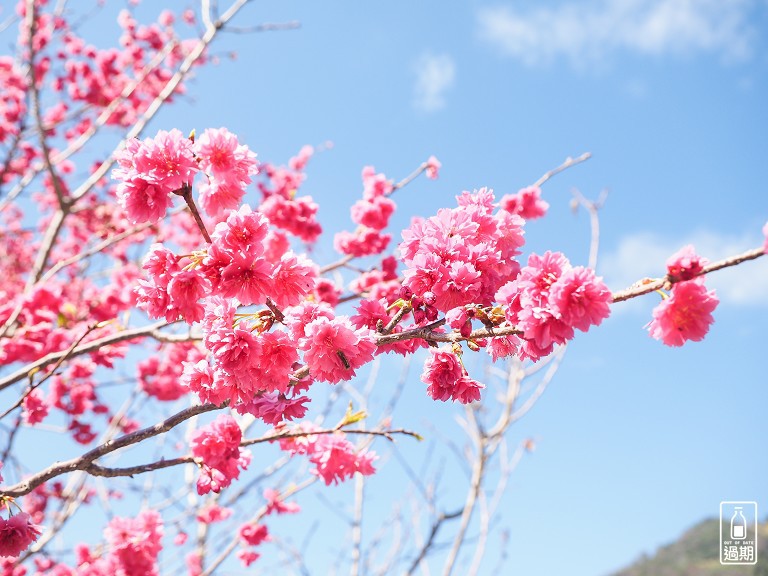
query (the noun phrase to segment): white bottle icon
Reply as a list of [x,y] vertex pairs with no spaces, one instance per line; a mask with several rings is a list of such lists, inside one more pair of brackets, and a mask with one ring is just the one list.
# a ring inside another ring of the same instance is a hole
[[731,519],[731,538],[738,540],[745,539],[747,530],[746,520],[741,511],[743,507],[735,507],[735,511],[733,516]]

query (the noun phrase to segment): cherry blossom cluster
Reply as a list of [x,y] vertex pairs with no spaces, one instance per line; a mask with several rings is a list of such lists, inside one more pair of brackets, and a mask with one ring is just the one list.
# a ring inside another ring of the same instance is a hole
[[309,244],[314,243],[322,233],[322,227],[317,219],[318,205],[310,196],[296,196],[305,178],[304,170],[315,150],[310,146],[304,146],[297,155],[291,158],[287,166],[278,166],[268,163],[262,164],[261,171],[266,179],[257,184],[263,195],[263,201],[258,208],[268,218],[273,226],[294,236]]
[[515,259],[523,243],[523,218],[503,210],[495,211],[494,197],[492,192],[485,188],[473,193],[464,192],[458,199],[458,208],[441,208],[436,215],[426,219],[415,219],[411,226],[403,232],[403,240],[398,248],[405,266],[403,286],[438,310],[444,312],[456,307],[472,304],[492,304],[496,292],[504,283],[515,277],[520,267]]
[[311,472],[322,479],[326,485],[336,484],[345,480],[357,473],[364,475],[371,475],[375,473],[373,462],[377,457],[375,453],[365,449],[359,450],[348,440],[342,431],[337,431],[332,434],[315,434],[320,428],[309,422],[305,421],[292,428],[283,426],[276,429],[276,433],[301,434],[295,437],[279,438],[279,444],[281,449],[293,455],[305,455],[315,467]]
[[382,174],[376,173],[374,167],[367,166],[362,170],[363,190],[363,198],[354,204],[351,208],[351,218],[359,227],[353,232],[344,231],[336,234],[334,240],[334,245],[337,251],[343,254],[358,257],[380,254],[388,247],[392,235],[381,232],[388,226],[390,217],[394,213],[396,206],[395,202],[388,197],[393,191],[393,183]]
[[443,401],[452,400],[466,404],[480,400],[480,395],[484,385],[468,376],[460,357],[461,351],[460,347],[443,346],[437,349],[430,349],[430,356],[425,363],[423,372],[420,379],[428,385],[427,392],[429,396],[435,400]]
[[[75,568],[71,568],[65,564],[56,562],[50,557],[36,557],[35,562],[39,574],[52,574],[58,576],[68,576],[85,575],[90,576],[137,575],[156,576],[160,575],[158,557],[163,547],[162,540],[164,531],[162,519],[159,513],[153,510],[143,510],[135,518],[115,516],[104,529],[104,545],[91,548],[84,544],[76,545],[74,551]],[[16,576],[18,572],[3,572]]]
[[545,216],[550,205],[541,198],[541,189],[537,186],[531,186],[522,189],[514,194],[508,194],[502,197],[499,204],[502,209],[513,214],[517,214],[526,220],[536,219]]
[[663,301],[653,309],[653,320],[647,325],[651,336],[669,346],[681,346],[687,341],[702,341],[714,320],[712,314],[719,301],[714,292],[706,289],[704,276],[700,276],[707,261],[696,254],[693,245],[687,245],[667,260],[668,279],[673,283],[668,296],[663,292]]
[[[41,528],[37,525],[33,523],[30,514],[23,512],[18,512],[15,514],[11,514],[10,505],[7,501],[1,501],[2,508],[7,508],[9,515],[8,519],[0,517],[0,558],[5,557],[17,557],[34,542],[35,542],[41,533]],[[0,481],[2,481],[2,476],[0,476]]]
[[238,207],[247,187],[251,182],[251,176],[258,172],[255,156],[247,147],[240,145],[232,134],[223,129],[207,129],[196,142],[183,136],[179,130],[161,131],[153,138],[147,138],[143,141],[129,139],[125,148],[116,158],[119,165],[113,172],[113,177],[121,181],[117,189],[118,201],[132,222],[155,222],[165,215],[172,202],[172,193],[182,194],[185,188],[190,187],[196,173],[201,170],[207,175],[207,181],[200,188],[200,202],[209,214],[214,217],[229,209]]
[[[240,547],[236,555],[244,566],[248,567],[260,557],[260,553],[255,550],[260,545],[271,540],[268,526],[262,522],[264,518],[272,514],[279,515],[300,512],[300,506],[294,502],[285,502],[285,495],[274,489],[268,488],[262,492],[266,503],[253,519],[240,525],[236,532]],[[223,523],[233,515],[233,509],[221,506],[211,501],[196,513],[196,520],[201,524],[209,526],[219,523]],[[202,574],[202,558],[196,550],[187,555],[186,562],[190,576]],[[188,541],[188,533],[181,529],[174,538],[174,545],[183,546]]]
[[198,429],[192,437],[190,443],[193,455],[198,461],[200,472],[197,483],[197,492],[202,495],[211,492],[218,493],[224,488],[230,485],[233,480],[239,477],[240,469],[246,469],[251,459],[250,452],[240,447],[242,436],[241,429],[233,417],[227,414],[221,414],[211,423]]
[[563,344],[574,337],[574,329],[586,332],[592,326],[598,325],[610,314],[611,293],[599,277],[591,269],[579,266],[573,267],[562,253],[549,251],[542,255],[532,254],[515,279],[503,285],[495,297],[503,307],[506,323],[516,326],[520,333],[520,356],[534,361],[551,353],[556,345]]

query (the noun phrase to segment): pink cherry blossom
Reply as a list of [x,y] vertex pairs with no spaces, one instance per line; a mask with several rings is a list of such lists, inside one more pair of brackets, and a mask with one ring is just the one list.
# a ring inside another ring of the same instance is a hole
[[285,318],[284,322],[289,331],[290,335],[293,340],[298,340],[303,337],[307,336],[306,326],[318,318],[326,318],[330,320],[336,318],[333,310],[327,303],[319,302],[305,301],[295,306],[284,309],[284,314]]
[[237,558],[240,560],[244,567],[249,567],[254,562],[260,558],[260,554],[248,549],[239,550],[236,554]]
[[481,390],[485,388],[484,385],[464,374],[457,381],[452,392],[452,398],[463,404],[467,404],[481,400]]
[[257,365],[257,375],[260,389],[269,392],[275,391],[285,394],[288,388],[289,378],[293,366],[299,359],[295,343],[285,331],[272,331],[261,334],[259,338],[260,350]]
[[321,435],[315,443],[309,460],[317,466],[312,472],[322,478],[326,485],[337,484],[351,477],[356,473],[364,475],[371,475],[376,472],[372,464],[376,457],[375,453],[365,450],[359,451],[342,434],[334,434],[330,435]]
[[221,507],[214,503],[210,503],[197,512],[196,519],[203,524],[210,524],[223,521],[230,517],[233,512],[231,508]]
[[165,216],[167,209],[172,205],[172,200],[168,191],[159,185],[151,182],[139,176],[130,176],[117,186],[117,199],[120,206],[125,212],[128,219],[133,223],[156,222]]
[[316,279],[312,295],[317,301],[324,303],[334,308],[338,303],[341,296],[341,289],[330,279],[321,277]]
[[189,388],[183,384],[184,380],[183,373],[185,363],[194,364],[199,361],[205,363],[202,352],[193,343],[180,343],[161,346],[160,350],[162,353],[151,356],[139,362],[138,367],[139,380],[142,388],[147,394],[163,401],[174,401],[188,393]]
[[469,304],[489,305],[499,287],[517,275],[520,267],[515,258],[522,243],[522,219],[502,212],[494,214],[493,194],[490,190],[482,189],[471,193],[465,192],[457,198],[458,208],[439,210],[436,215],[425,220],[414,219],[410,227],[403,232],[403,240],[399,248],[406,266],[403,285],[420,297],[429,292],[436,296],[436,301],[430,305],[441,311]]
[[37,424],[43,421],[47,415],[49,410],[49,403],[44,399],[42,393],[37,389],[35,389],[25,396],[22,405],[24,422],[29,425]]
[[181,271],[173,276],[166,287],[170,301],[170,309],[165,315],[173,314],[175,319],[181,316],[189,325],[199,321],[204,317],[204,309],[199,300],[211,293],[211,282],[197,269],[189,269]]
[[342,431],[337,431],[332,434],[311,434],[319,428],[312,423],[304,421],[291,428],[280,427],[275,430],[276,434],[282,432],[294,433],[303,432],[306,436],[292,436],[288,438],[280,438],[278,441],[281,449],[288,452],[292,455],[307,455],[309,459],[316,467],[311,473],[322,478],[327,485],[339,483],[349,478],[358,472],[364,475],[370,475],[376,472],[372,464],[377,457],[375,453],[364,450],[360,451],[348,440]]
[[437,179],[439,170],[442,165],[435,156],[430,156],[426,163],[426,174],[427,178],[433,179]]
[[239,144],[237,137],[225,128],[213,129],[208,128],[196,140],[195,146],[201,169],[219,181],[238,185],[242,188],[251,182],[251,176],[258,173],[256,155],[249,150],[247,146]]
[[308,408],[305,404],[311,400],[306,396],[298,396],[291,398],[276,392],[255,395],[251,400],[238,403],[233,407],[241,414],[248,413],[260,419],[266,424],[277,425],[284,421],[289,420],[301,419],[305,416]]
[[252,210],[248,204],[244,204],[239,210],[230,212],[225,222],[217,224],[211,236],[215,245],[231,256],[238,254],[256,257],[262,255],[264,251],[263,244],[268,231],[269,222],[260,212]]
[[387,227],[390,217],[394,213],[396,206],[395,202],[389,198],[382,196],[376,196],[371,200],[359,200],[351,207],[351,215],[353,222],[375,230],[382,230]]
[[147,138],[142,142],[133,155],[132,162],[134,170],[141,176],[170,192],[180,189],[183,185],[190,182],[199,169],[194,157],[192,142],[176,129],[167,132],[160,130],[153,139]]
[[275,265],[271,275],[271,296],[274,302],[280,307],[284,307],[296,305],[308,295],[314,286],[318,273],[317,267],[306,257],[290,252],[286,252]]
[[585,332],[592,326],[599,325],[610,313],[611,292],[600,278],[596,277],[592,269],[581,267],[576,267],[567,270],[551,285],[548,302],[551,308],[563,322],[575,328]]
[[[494,361],[504,358],[517,355],[520,339],[514,335],[506,335],[504,336],[500,336],[489,339],[488,346],[488,352]],[[506,325],[502,324],[502,328]]]
[[196,363],[190,362],[183,362],[183,371],[179,380],[179,384],[196,393],[202,402],[207,403],[212,403],[218,405],[230,399],[232,392],[218,385],[214,378],[214,373],[209,364],[208,360],[203,359]]
[[20,512],[7,519],[0,518],[0,557],[17,557],[34,542],[35,542],[41,533],[40,527],[32,523],[30,515],[26,513]]
[[246,469],[250,461],[250,452],[239,447],[242,436],[240,428],[232,416],[225,414],[221,414],[211,423],[198,429],[193,435],[190,443],[193,456],[201,460],[201,473],[197,483],[198,493],[202,495],[211,491],[218,493],[224,488],[230,485],[233,480],[238,478],[240,469]]
[[[292,170],[299,171],[303,171],[305,168],[309,160],[313,156],[315,151],[313,146],[309,145],[304,145],[295,156],[289,159],[289,166]],[[327,142],[325,147],[332,147],[332,143]]]
[[348,318],[342,317],[331,319],[320,317],[307,324],[304,328],[306,337],[299,339],[299,348],[304,351],[304,360],[310,367],[311,374],[318,380],[334,383],[344,380],[350,380],[356,375],[355,370],[372,360],[376,346],[374,332],[366,328],[355,328]]
[[518,215],[527,220],[539,218],[545,216],[550,204],[540,199],[541,191],[536,185],[519,190],[516,194],[510,194],[506,195],[500,200],[499,204],[502,209],[510,213]]
[[458,397],[455,392],[459,381],[464,375],[464,369],[457,355],[447,345],[438,349],[430,349],[430,355],[425,362],[421,380],[428,385],[427,392],[432,399],[445,402],[450,399],[456,400]]
[[707,260],[701,257],[696,254],[693,245],[686,245],[668,259],[666,264],[669,278],[675,281],[685,281],[696,277],[702,272],[703,266],[707,264]]
[[129,141],[124,149],[116,155],[118,166],[112,173],[114,178],[121,181],[117,189],[118,200],[127,213],[130,220],[134,222],[156,221],[164,215],[171,202],[169,195],[186,184],[190,184],[198,168],[193,154],[191,141],[183,136],[180,131],[175,129],[169,132],[159,131],[154,139],[147,138],[142,142],[135,140]]
[[199,189],[199,197],[200,205],[207,214],[215,218],[222,216],[227,210],[236,209],[240,204],[245,194],[245,190],[237,184],[225,180],[220,181],[211,176],[207,183],[200,184]]
[[266,525],[254,523],[248,523],[242,525],[238,531],[238,534],[243,542],[251,546],[257,546],[263,542],[270,540],[268,529]]
[[261,304],[265,302],[272,286],[271,279],[273,267],[265,258],[256,258],[246,253],[237,252],[233,255],[231,263],[222,270],[220,289],[224,296],[235,297],[244,305]]
[[337,251],[343,254],[358,257],[368,256],[380,254],[386,249],[391,239],[391,235],[382,233],[378,230],[365,226],[361,226],[353,233],[346,231],[338,232],[334,237],[334,246]]
[[273,225],[299,238],[306,243],[310,244],[315,242],[322,232],[322,228],[317,219],[317,214],[319,207],[309,196],[305,196],[294,198],[286,198],[277,193],[267,197],[259,207],[260,211],[266,216]]
[[111,520],[104,532],[108,547],[108,553],[107,562],[113,574],[123,574],[155,576],[159,574],[157,562],[158,556],[162,548],[162,540],[163,531],[162,520],[159,513],[153,510],[144,510],[135,518],[116,517]]
[[661,341],[668,346],[681,346],[688,340],[701,341],[708,331],[710,326],[714,320],[712,314],[719,301],[714,291],[707,291],[703,278],[691,280],[674,284],[669,297],[664,299],[653,311],[653,319],[648,326],[651,337]]
[[263,491],[263,496],[267,501],[266,510],[266,514],[270,514],[275,513],[279,514],[292,513],[296,513],[300,511],[300,506],[295,502],[287,503],[284,500],[284,496],[279,493],[276,489],[268,488]]
[[386,178],[385,174],[376,173],[374,166],[367,166],[362,169],[363,193],[364,200],[372,200],[377,197],[383,196],[387,196],[392,193],[393,187],[392,182]]

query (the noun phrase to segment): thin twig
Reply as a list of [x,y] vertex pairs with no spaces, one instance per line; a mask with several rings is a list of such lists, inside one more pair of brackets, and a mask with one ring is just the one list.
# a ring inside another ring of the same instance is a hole
[[547,172],[534,183],[534,186],[540,187],[554,176],[567,169],[573,166],[583,162],[591,158],[591,152],[586,152],[576,158],[568,157],[563,164]]

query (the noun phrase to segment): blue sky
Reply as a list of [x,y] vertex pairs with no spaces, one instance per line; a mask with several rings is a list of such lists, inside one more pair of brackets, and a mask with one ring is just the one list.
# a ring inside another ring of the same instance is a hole
[[[331,231],[351,226],[345,209],[361,195],[360,170],[369,163],[395,180],[403,177],[433,153],[444,164],[438,181],[419,180],[398,194],[393,230],[406,225],[412,215],[428,216],[463,191],[488,185],[500,196],[529,184],[568,157],[591,151],[593,159],[554,178],[544,188],[551,216],[527,227],[528,251],[563,250],[574,263],[586,264],[589,241],[588,218],[569,210],[572,188],[594,199],[604,188],[610,192],[601,216],[601,248],[598,271],[614,291],[646,275],[661,275],[666,257],[689,242],[711,261],[761,244],[760,227],[768,220],[768,187],[765,182],[768,151],[768,5],[765,0],[587,0],[580,2],[489,1],[446,2],[319,2],[293,0],[251,2],[235,24],[299,21],[300,29],[280,32],[225,35],[212,49],[223,61],[198,72],[180,103],[159,116],[152,129],[228,127],[265,160],[283,163],[304,144],[334,143],[311,161],[304,191],[318,199],[322,224]],[[554,381],[534,409],[511,431],[512,442],[531,436],[538,446],[514,471],[502,507],[502,526],[510,530],[507,567],[518,574],[597,576],[620,567],[676,537],[695,522],[718,515],[720,500],[756,500],[764,517],[768,507],[768,463],[765,446],[768,429],[764,326],[768,323],[768,260],[762,259],[709,278],[721,299],[712,331],[704,342],[672,350],[651,339],[643,329],[659,296],[618,305],[605,325],[574,340]],[[453,435],[460,406],[427,402],[413,366],[406,403],[395,423],[422,431],[437,427]],[[374,506],[389,511],[388,488],[373,479]],[[329,240],[313,252],[321,263],[334,258]],[[145,1],[139,12],[155,17],[158,5]],[[417,448],[403,453],[417,461],[426,455]],[[340,501],[350,493],[339,491],[329,497]],[[96,42],[109,28],[91,32]]]

